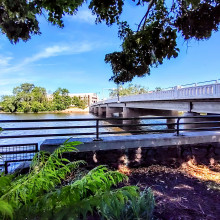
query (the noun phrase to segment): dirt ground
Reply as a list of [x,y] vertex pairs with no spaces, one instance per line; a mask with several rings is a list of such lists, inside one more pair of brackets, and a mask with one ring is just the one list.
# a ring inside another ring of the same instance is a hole
[[[129,175],[129,180],[128,185],[136,185],[143,189],[146,187],[150,187],[154,194],[156,203],[155,214],[154,212],[155,219],[162,220],[205,220],[214,220],[220,219],[220,185],[215,183],[211,181],[204,181],[193,177],[185,172],[182,168],[177,169],[161,166],[156,165],[145,168],[131,169],[131,173]],[[209,187],[214,185],[218,187]]]

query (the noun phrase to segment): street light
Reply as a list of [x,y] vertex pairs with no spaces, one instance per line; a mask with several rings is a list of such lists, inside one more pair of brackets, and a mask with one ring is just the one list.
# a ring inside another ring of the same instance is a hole
[[118,100],[117,103],[120,103],[119,98],[119,84],[117,82],[117,96]]

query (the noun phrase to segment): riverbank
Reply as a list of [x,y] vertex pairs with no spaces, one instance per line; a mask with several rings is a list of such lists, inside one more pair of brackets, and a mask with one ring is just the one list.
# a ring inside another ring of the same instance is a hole
[[[45,111],[36,113],[37,114],[44,113],[42,114],[59,113],[89,113],[89,107],[85,108],[87,109],[81,109],[76,107],[72,107],[64,110],[58,111]],[[0,111],[0,114],[10,114],[10,112],[8,112]],[[17,114],[25,114],[22,112],[14,112]],[[24,113],[26,114],[30,113],[33,114],[34,114],[34,112],[28,112],[28,113]]]
[[77,108],[75,107],[71,107],[73,108],[69,108],[61,111],[56,111],[53,113],[60,113],[58,112],[63,113],[78,113],[76,112],[84,113],[88,113],[89,111],[89,107],[88,107],[84,109]]

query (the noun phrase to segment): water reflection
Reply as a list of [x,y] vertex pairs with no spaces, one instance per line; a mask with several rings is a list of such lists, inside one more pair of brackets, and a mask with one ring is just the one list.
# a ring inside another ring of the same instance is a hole
[[[167,119],[141,119],[123,120],[117,120],[118,116],[116,114],[115,119],[107,120],[110,124],[116,124],[120,126],[120,128],[134,135],[137,134],[159,133],[160,133],[167,129],[166,120]],[[148,116],[151,117],[158,117],[156,116]],[[140,131],[137,133],[135,132]],[[163,124],[165,125],[160,125]],[[151,124],[153,125],[150,125]]]

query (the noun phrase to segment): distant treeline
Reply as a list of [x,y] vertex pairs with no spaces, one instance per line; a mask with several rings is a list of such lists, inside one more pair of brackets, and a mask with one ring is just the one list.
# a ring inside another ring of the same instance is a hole
[[85,100],[82,100],[78,97],[70,97],[68,89],[62,88],[58,88],[52,95],[52,99],[50,100],[48,99],[46,89],[42,87],[38,87],[33,84],[25,83],[13,89],[13,95],[6,95],[2,96],[2,100],[0,104],[4,112],[25,112],[23,113],[31,112],[35,112],[35,113],[43,111],[58,111],[66,109],[72,105],[79,108],[84,109],[88,106]]

